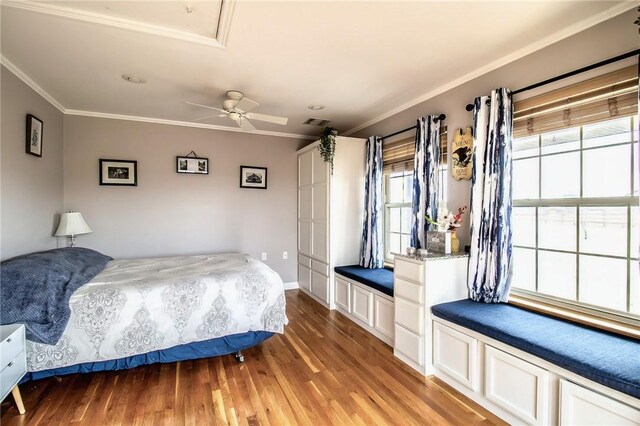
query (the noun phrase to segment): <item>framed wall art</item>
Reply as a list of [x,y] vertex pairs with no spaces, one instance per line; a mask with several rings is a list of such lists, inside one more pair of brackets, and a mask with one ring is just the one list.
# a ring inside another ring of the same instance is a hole
[[43,129],[43,122],[39,119],[33,115],[27,113],[26,122],[26,153],[39,157],[42,157]]
[[194,174],[209,174],[209,159],[202,157],[198,157],[193,151],[186,156],[176,156],[176,169],[177,173]]
[[240,166],[240,188],[267,189],[267,168],[263,167],[245,166]]
[[100,159],[99,162],[100,175],[99,179],[100,185],[125,186],[137,186],[137,161],[133,160],[124,160]]

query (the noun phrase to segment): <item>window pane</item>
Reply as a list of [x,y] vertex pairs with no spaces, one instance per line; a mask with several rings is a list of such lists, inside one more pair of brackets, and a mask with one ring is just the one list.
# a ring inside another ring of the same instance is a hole
[[542,248],[572,251],[576,250],[576,207],[540,207],[538,211],[538,247]]
[[397,177],[390,177],[389,180],[389,187],[388,185],[389,190],[388,199],[390,203],[401,203],[403,198],[403,179],[401,175]]
[[630,241],[631,257],[634,258],[638,258],[638,254],[640,242],[639,235],[638,235],[640,231],[639,222],[640,221],[639,208],[635,206],[631,208],[631,220],[630,227],[631,237]]
[[580,252],[619,256],[627,257],[627,207],[580,207]]
[[513,279],[512,284],[514,287],[528,290],[535,291],[535,250],[533,249],[513,248]]
[[580,128],[578,127],[545,134],[542,135],[541,144],[541,153],[544,154],[554,153],[580,149]]
[[405,233],[410,233],[411,227],[411,223],[412,209],[409,207],[403,207],[401,213],[401,225],[400,232]]
[[406,248],[409,247],[410,247],[410,236],[408,235],[403,235],[405,234],[401,235],[401,253],[406,253]]
[[603,122],[584,126],[583,131],[583,147],[588,147],[601,146],[619,143],[630,142],[632,137],[631,132],[631,117],[624,117],[624,118],[613,120]]
[[633,121],[633,140],[637,142],[639,137],[639,118],[640,116],[636,115],[637,116],[632,117]]
[[631,160],[630,144],[612,147],[583,151],[583,193],[584,197],[603,197],[626,196],[630,196]]
[[630,279],[630,307],[629,312],[640,316],[640,271],[639,267],[638,262],[632,260],[629,265]]
[[513,235],[513,244],[519,246],[526,246],[535,248],[536,226],[535,208],[523,207],[514,207],[512,211]]
[[411,174],[406,174],[404,180],[404,187],[403,202],[411,202],[412,200],[413,186],[413,175]]
[[[580,167],[579,169],[580,156],[579,152],[549,156],[541,158],[542,180],[542,198],[575,198],[579,197],[580,180]],[[535,177],[530,175],[529,180]]]
[[634,161],[633,165],[634,175],[633,181],[634,195],[636,196],[640,194],[639,171],[640,167],[639,158],[639,152],[638,143],[634,143],[633,146],[634,157]]
[[617,310],[626,311],[627,283],[627,260],[606,258],[584,255],[580,255],[580,268],[579,301],[590,304]]
[[513,182],[513,199],[538,199],[538,179],[539,173],[538,158],[533,158],[531,159],[513,161],[513,174],[512,178]]
[[535,136],[513,139],[513,158],[516,159],[526,157],[535,156],[539,154],[539,136],[535,135]]
[[538,277],[538,292],[561,298],[572,300],[576,300],[576,256],[573,254],[550,252],[539,250],[538,255],[539,266]]
[[390,232],[401,232],[400,215],[400,208],[390,208],[388,209],[389,215],[389,228]]
[[390,253],[402,253],[401,250],[400,234],[395,233],[391,233],[389,239],[390,244],[390,248],[389,249]]

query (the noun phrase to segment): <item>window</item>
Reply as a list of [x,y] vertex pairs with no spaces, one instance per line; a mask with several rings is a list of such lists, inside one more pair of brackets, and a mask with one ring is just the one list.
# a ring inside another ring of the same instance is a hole
[[413,183],[413,171],[402,171],[400,172],[393,172],[385,175],[385,185],[384,189],[385,199],[384,211],[385,233],[385,240],[384,244],[385,252],[385,261],[391,262],[393,259],[392,253],[404,253],[406,248],[410,246],[411,221],[412,207],[411,203]]
[[638,259],[639,186],[638,181],[638,116],[628,116],[532,135],[527,135],[513,139],[513,148],[513,289],[516,294],[535,296],[577,305],[618,315],[640,317],[640,286]]

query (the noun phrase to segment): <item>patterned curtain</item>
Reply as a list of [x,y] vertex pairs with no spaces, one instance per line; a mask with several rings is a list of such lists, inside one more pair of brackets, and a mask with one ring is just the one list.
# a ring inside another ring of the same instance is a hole
[[420,248],[427,248],[426,237],[430,225],[424,216],[428,216],[434,220],[437,220],[438,184],[438,177],[440,130],[440,126],[436,119],[437,115],[418,118],[417,125],[413,179],[412,213],[411,226],[411,247]]
[[493,91],[490,96],[476,98],[474,108],[474,146],[470,219],[471,223],[471,247],[469,265],[468,282],[471,300],[488,303],[507,302],[511,284],[512,270],[512,231],[511,222],[512,200],[512,124],[513,108],[510,90],[502,88]]
[[383,202],[382,197],[382,139],[376,136],[372,136],[367,140],[365,150],[366,159],[365,178],[364,217],[360,254],[360,265],[367,268],[381,268],[384,266],[382,209]]

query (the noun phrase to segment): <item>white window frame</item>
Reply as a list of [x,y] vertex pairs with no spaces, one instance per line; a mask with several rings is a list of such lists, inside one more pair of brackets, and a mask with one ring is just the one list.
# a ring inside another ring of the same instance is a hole
[[[412,202],[394,203],[389,202],[389,193],[390,175],[394,172],[388,172],[383,175],[383,179],[384,183],[383,188],[384,209],[383,215],[384,219],[384,261],[388,264],[392,264],[394,259],[390,249],[390,237],[391,233],[390,228],[390,210],[394,208],[412,208]],[[412,174],[412,171],[405,171],[402,173]],[[400,233],[404,236],[408,234]]]
[[[513,201],[513,207],[535,207],[536,223],[535,247],[514,245],[513,248],[535,249],[535,280],[536,292],[512,286],[512,294],[523,299],[540,302],[577,312],[636,326],[640,326],[640,315],[628,312],[631,307],[631,275],[630,268],[634,262],[638,263],[638,257],[632,257],[631,241],[632,225],[631,208],[639,205],[640,197],[633,195],[640,184],[636,181],[638,165],[633,150],[639,144],[636,126],[638,116],[629,117],[631,141],[602,146],[592,147],[584,147],[583,126],[579,126],[580,130],[580,144],[579,148],[556,153],[542,154],[542,134],[538,135],[538,154],[514,159],[514,163],[520,160],[538,158],[538,194],[541,198],[542,184],[542,164],[541,159],[547,156],[576,152],[580,152],[580,194],[583,194],[583,152],[595,149],[628,145],[631,153],[630,167],[631,191],[630,196],[610,197],[568,198],[546,199],[519,199]],[[538,268],[539,256],[540,251],[547,252],[559,252],[572,254],[576,255],[576,293],[579,300],[580,276],[580,255],[627,260],[627,267],[626,312],[610,309],[606,307],[593,305],[583,302],[565,299],[537,292],[539,272]],[[538,247],[538,208],[543,207],[576,207],[576,230],[578,237],[580,230],[580,207],[619,207],[627,207],[627,239],[626,256],[618,256],[580,252],[580,240],[577,238],[575,251],[546,249]]]

